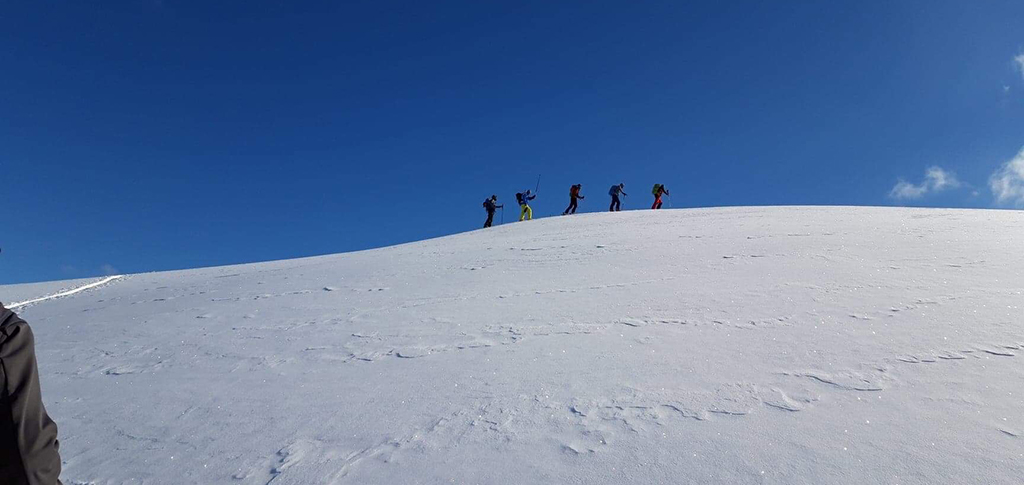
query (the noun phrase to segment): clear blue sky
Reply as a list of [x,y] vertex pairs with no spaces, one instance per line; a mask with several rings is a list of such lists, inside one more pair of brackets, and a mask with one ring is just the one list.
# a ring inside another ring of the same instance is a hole
[[505,203],[544,174],[534,208],[540,217],[562,212],[570,183],[583,183],[583,212],[607,209],[607,188],[616,181],[626,183],[628,210],[650,206],[650,185],[661,181],[671,190],[673,207],[785,204],[837,204],[1014,207],[1020,178],[1010,169],[1002,200],[989,183],[1024,143],[1024,1],[797,2],[506,2],[68,1],[5,2],[0,12],[0,284],[257,261],[358,250],[476,229],[486,218],[480,203],[493,192]]

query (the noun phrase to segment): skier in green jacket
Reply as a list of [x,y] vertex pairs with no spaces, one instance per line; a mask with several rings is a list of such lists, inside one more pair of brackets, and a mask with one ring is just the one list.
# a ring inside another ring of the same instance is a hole
[[670,195],[669,193],[663,184],[655,184],[652,189],[652,193],[655,198],[654,204],[652,206],[652,210],[660,209],[662,207],[662,203],[661,199],[662,195]]

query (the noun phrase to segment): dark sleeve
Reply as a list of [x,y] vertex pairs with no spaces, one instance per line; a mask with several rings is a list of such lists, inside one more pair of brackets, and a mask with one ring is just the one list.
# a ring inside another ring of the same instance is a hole
[[59,484],[60,464],[56,425],[47,414],[42,401],[32,332],[28,324],[11,312],[0,306],[0,382],[4,386],[0,390],[0,446],[0,475],[16,477],[13,482],[34,485],[50,485]]

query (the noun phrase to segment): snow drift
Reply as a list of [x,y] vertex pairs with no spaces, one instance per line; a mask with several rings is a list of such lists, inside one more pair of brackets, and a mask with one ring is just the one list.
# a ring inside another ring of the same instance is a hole
[[[1008,211],[779,207],[626,212],[550,218],[371,251],[238,266],[127,276],[78,293],[24,305],[19,311],[35,328],[46,407],[60,427],[65,483],[502,483],[1019,483],[1024,475],[1024,213]],[[50,292],[26,294],[25,287],[0,287],[0,300],[35,299]]]

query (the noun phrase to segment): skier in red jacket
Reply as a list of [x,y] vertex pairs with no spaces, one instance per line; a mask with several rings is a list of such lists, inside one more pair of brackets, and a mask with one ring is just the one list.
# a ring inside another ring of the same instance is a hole
[[571,186],[569,194],[570,196],[570,203],[563,213],[563,215],[572,214],[576,212],[578,204],[577,200],[586,198],[580,194],[581,184],[577,184]]

